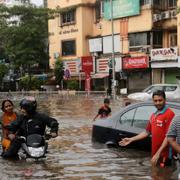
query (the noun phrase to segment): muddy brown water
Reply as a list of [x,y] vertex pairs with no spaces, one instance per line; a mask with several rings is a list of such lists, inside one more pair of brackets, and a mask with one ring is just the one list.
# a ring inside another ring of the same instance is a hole
[[[53,180],[57,179],[88,180],[104,179],[111,180],[135,180],[139,179],[144,180],[155,179],[156,180],[163,179],[176,179],[177,173],[175,167],[160,169],[158,168],[152,169],[150,163],[150,153],[133,149],[111,148],[107,148],[105,145],[97,143],[92,143],[91,140],[92,120],[103,101],[103,95],[93,96],[85,97],[87,96],[58,97],[58,95],[54,97],[46,95],[48,96],[38,97],[38,104],[39,110],[55,118],[59,121],[60,128],[58,137],[54,139],[49,140],[49,147],[47,156],[45,159],[37,161],[31,160],[23,160],[11,161],[0,158],[0,180],[7,180],[11,179],[15,180],[28,179],[38,180],[48,179]],[[116,111],[124,105],[123,99],[119,99],[111,102],[112,113]],[[14,102],[18,107],[18,100]]]

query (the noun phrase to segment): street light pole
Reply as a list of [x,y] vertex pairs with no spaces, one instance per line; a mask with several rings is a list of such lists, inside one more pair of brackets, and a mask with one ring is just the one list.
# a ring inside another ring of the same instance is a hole
[[113,99],[116,99],[115,83],[115,60],[114,45],[114,28],[113,13],[113,0],[110,0],[111,12],[111,24],[112,38],[112,91]]

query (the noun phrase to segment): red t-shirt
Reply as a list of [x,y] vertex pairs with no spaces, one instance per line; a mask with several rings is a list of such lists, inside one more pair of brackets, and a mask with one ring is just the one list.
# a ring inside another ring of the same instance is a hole
[[[152,156],[155,154],[160,147],[164,140],[164,138],[165,138],[170,124],[174,116],[174,112],[169,108],[165,107],[164,108],[161,112],[157,112],[152,114],[150,120],[147,125],[146,130],[148,132],[152,134],[152,153],[151,151]],[[172,154],[169,146],[168,146],[162,151],[161,155],[162,156],[160,157],[171,158]]]

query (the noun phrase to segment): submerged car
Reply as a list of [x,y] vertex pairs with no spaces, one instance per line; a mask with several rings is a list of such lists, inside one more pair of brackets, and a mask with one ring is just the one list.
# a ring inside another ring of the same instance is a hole
[[132,93],[127,96],[129,100],[130,99],[133,100],[146,101],[151,99],[152,97],[153,92],[157,91],[158,90],[164,90],[167,99],[172,100],[180,99],[180,85],[174,84],[154,84],[150,86],[149,86],[141,92]]
[[[140,103],[135,103],[127,106],[123,108],[111,116],[105,119],[99,119],[94,122],[92,130],[92,141],[95,142],[103,143],[107,145],[114,146],[119,146],[118,143],[122,138],[135,136],[136,135],[145,130],[147,123],[150,118],[151,114],[156,111],[156,109],[152,102],[138,102]],[[143,140],[134,142],[128,145],[127,147],[136,148],[138,149],[150,151],[151,149],[151,136],[149,136],[149,137]],[[180,113],[180,103],[170,102],[166,102],[167,106],[171,108],[174,112],[176,115]]]

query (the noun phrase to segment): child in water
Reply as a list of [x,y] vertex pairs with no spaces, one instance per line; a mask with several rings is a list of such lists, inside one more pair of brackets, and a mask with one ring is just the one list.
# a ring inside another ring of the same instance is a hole
[[107,98],[105,98],[104,101],[104,105],[103,106],[99,108],[98,113],[94,118],[93,121],[97,120],[95,119],[99,117],[100,118],[105,118],[111,115],[111,108],[109,107],[110,103],[110,100]]
[[6,128],[7,124],[8,125],[17,118],[17,114],[14,111],[14,106],[12,101],[10,100],[5,100],[2,102],[2,106],[1,108],[3,112],[3,114],[1,118],[2,128],[2,142],[1,142],[2,144],[3,152],[7,151],[10,145],[11,141],[8,137],[8,130]]

